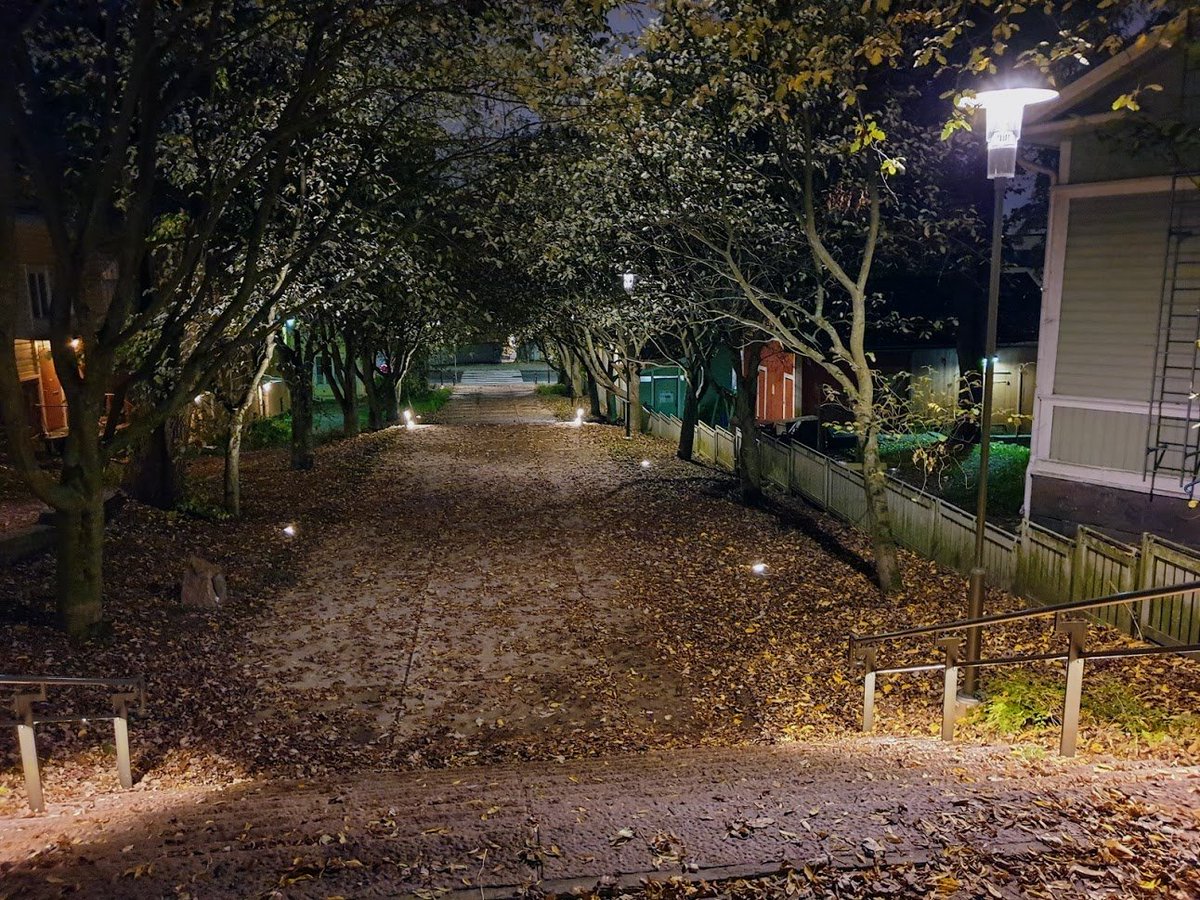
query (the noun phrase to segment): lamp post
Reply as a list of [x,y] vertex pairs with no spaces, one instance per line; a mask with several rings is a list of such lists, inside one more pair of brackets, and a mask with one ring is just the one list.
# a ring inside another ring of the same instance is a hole
[[[631,408],[631,400],[633,391],[634,365],[628,354],[628,347],[625,347],[625,355],[626,396],[625,403],[625,439],[632,439]],[[640,277],[631,272],[623,272],[622,277],[622,285],[626,293],[632,296]]]
[[[960,102],[961,108],[983,108],[986,117],[987,177],[993,181],[994,201],[985,348],[982,364],[982,406],[980,418],[980,464],[977,491],[974,564],[969,578],[968,618],[976,619],[982,616],[984,607],[987,492],[999,297],[1003,242],[1004,200],[1009,180],[1015,175],[1024,107],[1057,98],[1057,91],[1032,88],[1009,88],[981,92]],[[968,628],[965,661],[975,661],[981,657],[981,628]],[[977,688],[977,667],[966,667],[964,674],[963,693],[973,697]]]

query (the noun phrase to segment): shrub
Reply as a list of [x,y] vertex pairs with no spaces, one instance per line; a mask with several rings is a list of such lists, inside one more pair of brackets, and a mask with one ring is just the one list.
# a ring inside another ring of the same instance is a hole
[[246,449],[252,450],[274,448],[286,446],[291,441],[292,427],[292,419],[290,411],[268,418],[257,418],[251,421],[246,427],[244,440]]
[[540,384],[535,387],[536,393],[541,396],[569,396],[569,389],[567,385],[557,384]]

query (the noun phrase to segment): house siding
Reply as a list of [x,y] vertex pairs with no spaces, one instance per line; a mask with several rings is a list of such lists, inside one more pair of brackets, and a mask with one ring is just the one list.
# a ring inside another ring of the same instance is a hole
[[1053,388],[1056,395],[1149,402],[1154,364],[1170,204],[1168,193],[1078,199],[1071,200],[1063,275],[1059,335]]
[[1054,413],[1050,447],[1052,459],[1057,461],[1137,473],[1142,473],[1145,462],[1147,415],[1106,410],[1060,407]]

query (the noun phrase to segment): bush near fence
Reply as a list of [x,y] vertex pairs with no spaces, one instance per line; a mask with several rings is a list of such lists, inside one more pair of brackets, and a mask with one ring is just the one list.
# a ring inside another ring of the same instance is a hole
[[[1147,533],[1138,547],[1127,545],[1083,526],[1072,539],[1023,519],[1016,533],[988,524],[984,543],[988,584],[1045,605],[1200,580],[1200,553]],[[798,494],[853,526],[859,526],[867,514],[862,475],[856,468],[801,445],[785,444],[760,433],[756,438],[765,478],[786,492]],[[897,540],[901,545],[965,575],[973,568],[975,515],[889,475],[887,489]],[[1200,594],[1193,592],[1153,601],[1105,608],[1095,618],[1134,636],[1165,645],[1200,644]],[[694,457],[732,471],[741,434],[700,423],[696,429]],[[682,423],[677,418],[643,408],[643,431],[663,439],[678,442]]]

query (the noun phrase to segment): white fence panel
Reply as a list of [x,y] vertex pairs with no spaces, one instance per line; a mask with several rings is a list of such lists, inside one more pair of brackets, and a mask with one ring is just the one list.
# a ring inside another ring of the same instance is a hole
[[1068,601],[1071,597],[1072,570],[1075,551],[1074,541],[1024,519],[1021,527],[1018,572],[1018,592],[1046,605]]
[[[1139,626],[1145,635],[1161,643],[1182,644],[1200,644],[1200,597],[1196,591],[1142,603],[1139,612]],[[1200,559],[1190,549],[1147,534],[1141,546],[1142,570],[1140,587],[1162,587],[1189,581],[1200,581]]]
[[829,508],[828,485],[829,481],[828,470],[830,464],[828,458],[816,453],[801,445],[792,445],[791,450],[792,460],[791,483],[792,490],[805,496],[824,508]]
[[764,438],[759,441],[763,474],[766,479],[786,491],[790,489],[789,464],[789,453],[787,447],[769,438]]
[[829,467],[829,476],[828,503],[829,509],[850,523],[856,525],[862,525],[865,521],[867,510],[864,486],[861,474],[841,464],[831,463]]
[[698,458],[716,464],[716,436],[712,427],[699,423],[696,429],[694,453]]
[[717,427],[715,431],[716,454],[716,464],[730,471],[734,470],[736,457],[736,447],[734,435],[725,429]]
[[926,556],[932,556],[934,549],[937,519],[937,499],[923,492],[896,481],[890,479],[887,485],[888,504],[897,541],[901,544]]

